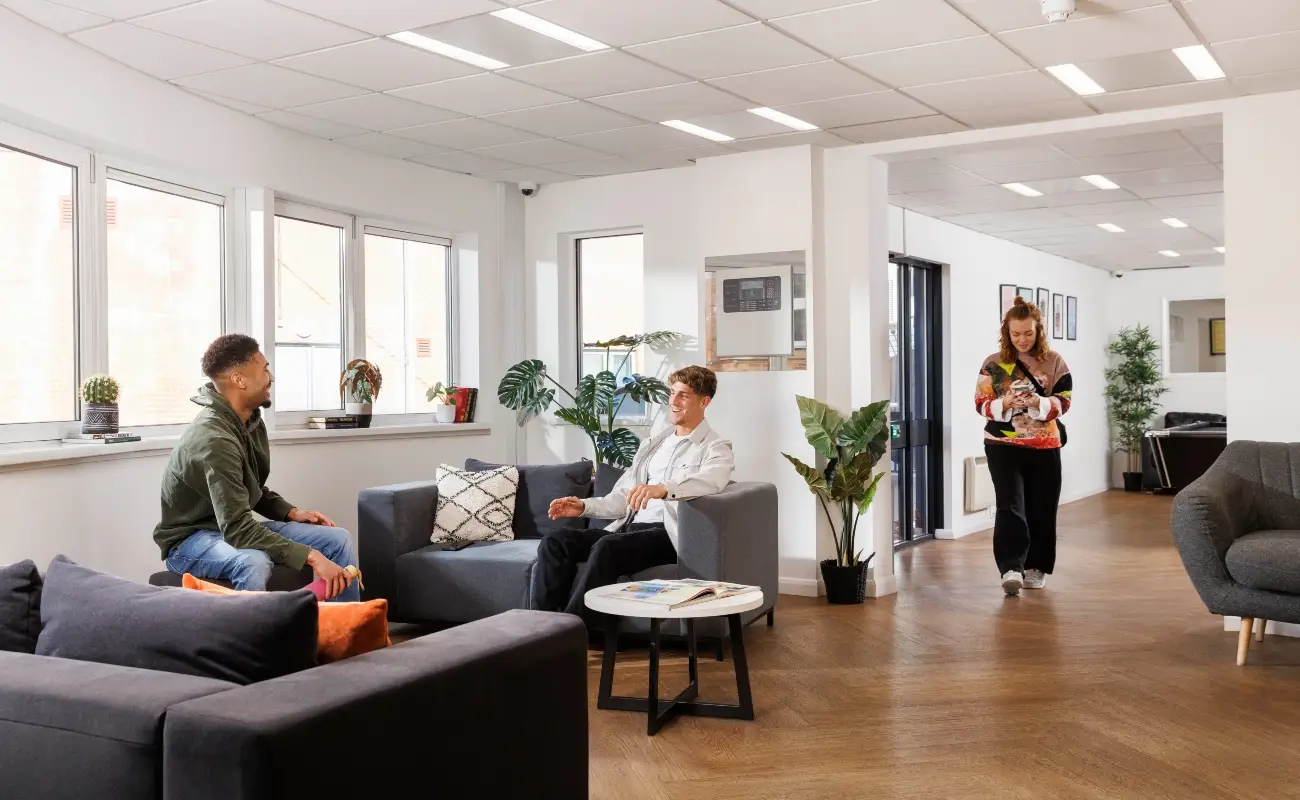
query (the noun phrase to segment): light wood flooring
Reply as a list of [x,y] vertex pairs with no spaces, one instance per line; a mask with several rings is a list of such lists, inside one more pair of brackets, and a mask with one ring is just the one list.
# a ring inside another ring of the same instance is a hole
[[[1112,492],[1061,508],[1059,562],[1046,590],[1006,599],[998,586],[989,533],[918,545],[899,554],[900,594],[853,607],[832,607],[817,599],[781,596],[774,629],[755,622],[746,633],[757,720],[750,722],[685,718],[674,720],[655,737],[646,737],[644,714],[595,709],[600,657],[590,656],[591,798],[674,800],[774,800],[778,798],[1077,799],[1300,798],[1300,640],[1272,636],[1251,648],[1251,666],[1235,667],[1236,636],[1205,611],[1184,572],[1169,537],[1170,498]],[[701,698],[735,702],[732,663],[701,659]],[[643,652],[621,653],[615,692],[643,695],[647,672]],[[661,696],[671,697],[686,683],[685,659],[673,656],[661,668]]]

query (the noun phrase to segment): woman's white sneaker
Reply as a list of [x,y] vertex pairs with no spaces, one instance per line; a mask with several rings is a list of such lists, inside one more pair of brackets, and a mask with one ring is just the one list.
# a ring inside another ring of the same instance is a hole
[[1024,577],[1021,572],[1013,571],[1008,571],[1002,575],[1001,584],[1004,591],[1008,596],[1014,596],[1018,595],[1024,583]]
[[1023,587],[1026,589],[1044,589],[1047,576],[1043,571],[1034,569],[1027,569],[1024,574]]

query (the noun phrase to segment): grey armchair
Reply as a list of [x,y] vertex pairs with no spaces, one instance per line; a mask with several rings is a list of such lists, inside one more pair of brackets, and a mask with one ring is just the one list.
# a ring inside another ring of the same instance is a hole
[[[530,608],[533,595],[532,576],[539,539],[526,539],[478,544],[454,552],[429,542],[437,503],[436,483],[421,482],[365,489],[358,498],[358,543],[360,566],[365,579],[365,598],[387,598],[390,619],[409,622],[462,623],[491,616],[509,609]],[[765,483],[733,483],[719,494],[682,502],[679,507],[679,550],[677,563],[648,570],[627,579],[692,577],[758,585],[764,592],[765,605],[745,615],[746,623],[766,613],[771,625],[778,592],[777,492],[775,486]],[[697,636],[722,640],[726,627],[725,620],[699,620]],[[662,627],[664,635],[685,634],[679,620]]]
[[1210,613],[1242,618],[1237,664],[1245,665],[1253,631],[1260,642],[1268,620],[1300,624],[1300,444],[1238,441],[1231,443],[1206,473],[1181,491],[1175,499],[1172,516],[1173,538],[1189,577]]

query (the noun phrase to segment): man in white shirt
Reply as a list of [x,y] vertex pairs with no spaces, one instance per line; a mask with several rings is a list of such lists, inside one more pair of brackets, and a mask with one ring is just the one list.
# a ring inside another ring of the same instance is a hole
[[[717,376],[707,368],[692,365],[669,376],[671,394],[668,405],[672,427],[642,442],[632,464],[607,496],[583,500],[572,496],[553,500],[548,513],[552,519],[580,517],[616,520],[606,528],[546,531],[539,547],[534,580],[537,591],[533,608],[585,615],[584,595],[589,589],[618,582],[619,577],[656,566],[677,562],[677,502],[720,492],[728,485],[735,465],[731,442],[716,434],[703,417],[717,390]],[[587,570],[575,584],[578,564],[587,561]]]

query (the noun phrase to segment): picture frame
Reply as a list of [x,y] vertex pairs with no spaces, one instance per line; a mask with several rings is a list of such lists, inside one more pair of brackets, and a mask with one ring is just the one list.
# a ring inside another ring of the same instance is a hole
[[1014,284],[1001,284],[999,287],[999,324],[1004,319],[1007,312],[1013,307],[1016,294],[1017,288]]
[[1052,338],[1057,339],[1063,339],[1065,332],[1065,322],[1064,295],[1057,293],[1052,293],[1052,300],[1051,323]]
[[1215,356],[1226,355],[1226,323],[1225,318],[1211,318],[1209,321],[1209,331],[1210,335],[1209,344],[1211,356]]
[[1030,287],[1026,287],[1022,286],[1017,288],[1017,295],[1023,298],[1028,303],[1034,302],[1035,298],[1034,288]]
[[1046,313],[1050,307],[1050,293],[1048,289],[1039,287],[1037,293],[1035,304],[1042,313]]
[[1066,296],[1066,339],[1070,341],[1077,341],[1077,298],[1073,296]]

